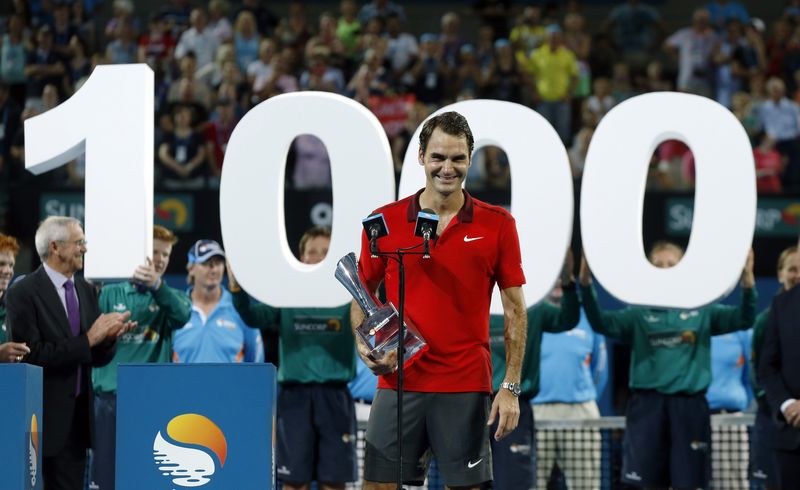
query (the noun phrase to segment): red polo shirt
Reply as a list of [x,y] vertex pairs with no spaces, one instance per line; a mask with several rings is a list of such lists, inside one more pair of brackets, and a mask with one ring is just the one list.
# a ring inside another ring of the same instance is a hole
[[[404,263],[406,268],[405,317],[416,327],[429,346],[405,372],[404,390],[430,392],[492,392],[491,358],[489,340],[489,311],[492,293],[495,283],[502,289],[524,285],[525,281],[515,220],[506,210],[474,199],[464,190],[465,200],[463,206],[444,231],[431,245],[431,259],[424,259],[419,255],[405,256]],[[390,234],[377,240],[380,251],[390,251],[420,243],[422,239],[414,236],[415,223],[419,210],[419,193],[378,209],[374,213],[383,213]],[[362,232],[362,247],[358,271],[370,289],[375,290],[381,281],[385,281],[387,300],[398,306],[398,266],[395,261],[382,257],[371,259],[366,234]],[[380,376],[379,388],[396,388],[396,374]]]

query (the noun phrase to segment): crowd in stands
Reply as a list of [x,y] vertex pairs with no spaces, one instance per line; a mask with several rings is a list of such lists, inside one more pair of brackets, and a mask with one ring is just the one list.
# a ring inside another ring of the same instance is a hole
[[[98,64],[147,63],[156,73],[156,185],[166,189],[199,189],[217,187],[227,143],[238,120],[251,108],[274,95],[303,90],[321,90],[349,96],[380,115],[388,107],[401,117],[383,121],[392,146],[397,174],[413,130],[432,111],[454,101],[476,98],[507,99],[533,108],[550,121],[569,150],[574,176],[579,179],[593,130],[607,111],[630,97],[651,91],[676,90],[711,97],[730,109],[743,124],[753,144],[760,193],[800,190],[800,6],[790,1],[779,19],[754,19],[739,2],[712,2],[690,13],[686,26],[670,33],[657,8],[632,0],[609,8],[605,20],[589,26],[578,1],[556,6],[521,5],[508,0],[481,0],[442,14],[438,32],[415,33],[400,2],[343,0],[314,19],[300,0],[280,5],[287,13],[279,17],[263,0],[171,0],[145,18],[129,0],[13,0],[12,13],[1,18],[0,173],[6,183],[25,180],[22,121],[56,106],[77,91]],[[286,184],[297,189],[329,189],[326,148],[316,137],[297,138],[290,153]],[[692,153],[684,143],[674,140],[661,144],[652,157],[649,187],[668,190],[691,189],[695,175]],[[507,188],[510,176],[506,156],[497,149],[479,157],[470,179],[483,188]],[[82,188],[84,165],[80,159],[41,178],[48,186]],[[478,31],[464,29],[460,18],[473,15]]]

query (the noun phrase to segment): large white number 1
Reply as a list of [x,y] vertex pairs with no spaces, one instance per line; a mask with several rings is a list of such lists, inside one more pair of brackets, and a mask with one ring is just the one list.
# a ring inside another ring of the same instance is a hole
[[154,86],[152,70],[145,65],[98,66],[81,89],[64,103],[49,111],[25,122],[25,154],[26,168],[33,173],[40,174],[60,166],[86,151],[85,218],[86,237],[91,243],[85,266],[85,277],[99,279],[128,278],[136,266],[152,254],[153,188],[153,140]]

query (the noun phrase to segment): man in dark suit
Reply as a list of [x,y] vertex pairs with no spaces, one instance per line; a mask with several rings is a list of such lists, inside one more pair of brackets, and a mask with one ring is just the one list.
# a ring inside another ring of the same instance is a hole
[[25,356],[25,362],[43,367],[43,480],[45,490],[82,490],[87,450],[91,445],[93,426],[91,367],[106,365],[114,355],[116,338],[133,326],[128,321],[129,313],[100,314],[96,292],[84,279],[75,275],[83,266],[83,256],[86,252],[86,243],[79,220],[63,217],[49,217],[38,227],[35,239],[36,248],[43,265],[10,288],[7,293],[7,321],[17,341],[26,343],[31,352]]
[[[775,445],[779,471],[780,487],[786,489],[800,489],[800,286],[795,286],[774,298],[769,315],[758,370],[759,380],[765,388],[768,401],[773,412],[776,425]],[[793,267],[800,267],[800,253],[792,255]]]

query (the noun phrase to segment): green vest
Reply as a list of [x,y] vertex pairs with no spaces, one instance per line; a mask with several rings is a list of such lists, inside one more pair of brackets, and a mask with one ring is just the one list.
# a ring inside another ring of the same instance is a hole
[[137,326],[118,339],[115,356],[109,364],[92,370],[93,385],[96,392],[117,392],[117,365],[121,363],[171,363],[172,347],[172,331],[184,326],[190,319],[192,306],[189,297],[182,291],[169,287],[163,282],[157,291],[138,292],[128,281],[103,287],[99,297],[100,308],[103,313],[131,311],[130,321],[137,321]]
[[705,391],[711,382],[711,336],[751,328],[755,317],[756,293],[755,288],[743,289],[741,303],[738,307],[713,304],[696,310],[655,309],[639,307],[629,307],[621,310],[607,312],[600,309],[593,287],[582,289],[583,306],[590,325],[597,332],[631,345],[630,388],[657,391],[664,394],[692,394]]
[[356,362],[355,344],[350,321],[350,304],[332,308],[275,308],[268,305],[252,301],[246,292],[239,291],[233,294],[233,304],[245,323],[261,328],[269,332],[278,332],[280,364],[278,370],[278,383],[347,383],[355,377]]
[[[541,341],[543,332],[557,333],[570,330],[578,324],[580,317],[580,307],[575,287],[564,289],[561,308],[545,302],[540,303],[528,309],[527,314],[527,334],[524,359],[521,371],[521,395],[532,398],[539,392]],[[492,375],[493,392],[497,392],[505,377],[506,363],[506,358],[504,328],[504,315],[490,315],[490,344],[492,356]]]

